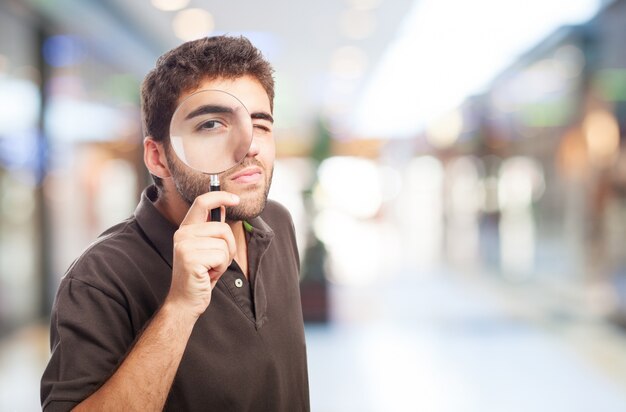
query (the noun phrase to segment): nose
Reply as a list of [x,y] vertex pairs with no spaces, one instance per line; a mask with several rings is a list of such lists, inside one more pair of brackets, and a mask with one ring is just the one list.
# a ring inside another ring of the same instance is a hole
[[246,156],[249,157],[254,157],[259,154],[259,152],[260,148],[256,138],[253,135],[252,141],[249,148]]

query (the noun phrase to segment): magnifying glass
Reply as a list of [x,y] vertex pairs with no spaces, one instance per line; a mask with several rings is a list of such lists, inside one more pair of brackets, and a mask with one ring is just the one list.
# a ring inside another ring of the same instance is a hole
[[[177,157],[191,169],[210,175],[210,191],[220,190],[219,174],[224,172],[236,166],[246,157],[252,141],[253,133],[253,127],[250,115],[244,104],[230,93],[219,90],[202,90],[192,94],[183,100],[174,112],[170,124],[170,139],[173,150]],[[210,221],[221,221],[220,208],[210,210]]]

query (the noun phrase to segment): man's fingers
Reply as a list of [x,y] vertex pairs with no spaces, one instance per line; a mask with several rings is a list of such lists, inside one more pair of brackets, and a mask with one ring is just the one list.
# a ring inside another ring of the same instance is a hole
[[187,240],[192,240],[195,242],[204,238],[214,238],[222,240],[227,244],[229,252],[233,257],[236,252],[236,245],[233,233],[230,227],[226,223],[208,222],[196,224],[189,224],[179,229],[174,236],[174,245]]
[[[239,198],[237,195],[223,191],[216,191],[214,192],[208,192],[197,197],[194,201],[182,222],[180,226],[196,223],[201,223],[206,222],[211,209],[219,208],[222,206],[233,206],[239,204]],[[225,216],[223,212],[221,216]]]
[[[220,206],[220,214],[221,222],[224,223],[225,223],[226,219],[226,210],[225,206]],[[234,196],[236,196],[235,194]]]
[[183,273],[194,274],[199,280],[208,273],[211,279],[217,278],[228,268],[234,257],[234,249],[227,240],[219,237],[201,237],[197,238],[190,236],[179,241],[174,244],[174,257],[176,262],[184,268]]
[[184,265],[187,273],[201,279],[208,274],[209,277],[213,280],[219,279],[219,278],[228,267],[232,259],[226,249],[218,246],[217,248],[208,250],[197,251],[189,256],[188,255],[188,260]]
[[227,241],[221,238],[205,238],[203,239],[197,239],[192,242],[188,242],[188,244],[182,247],[189,247],[188,253],[193,253],[198,252],[202,254],[207,254],[207,252],[214,250],[223,250],[229,260],[232,260],[234,257],[234,251],[232,251],[230,246]]

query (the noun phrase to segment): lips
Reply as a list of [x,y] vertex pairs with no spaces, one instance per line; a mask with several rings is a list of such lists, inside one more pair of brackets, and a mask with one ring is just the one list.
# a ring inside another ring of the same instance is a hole
[[258,182],[261,178],[262,174],[262,169],[258,167],[254,166],[252,167],[248,167],[228,177],[230,180],[239,183],[254,183]]

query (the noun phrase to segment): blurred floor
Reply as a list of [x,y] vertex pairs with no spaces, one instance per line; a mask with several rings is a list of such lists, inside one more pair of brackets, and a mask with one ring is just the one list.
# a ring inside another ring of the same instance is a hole
[[[307,325],[312,410],[317,412],[352,411],[453,411],[457,412],[522,411],[589,411],[618,412],[626,409],[626,335],[601,321],[570,316],[554,315],[554,308],[547,310],[540,302],[532,303],[533,294],[511,293],[497,284],[442,271],[428,274],[406,271],[377,284],[355,287],[332,286],[333,322],[328,325]],[[20,331],[0,342],[0,411],[34,411],[39,409],[39,378],[47,356],[47,327],[35,326]]]
[[[312,406],[316,412],[353,411],[427,411],[432,412],[547,411],[625,411],[626,406],[626,335],[601,321],[554,315],[554,307],[547,311],[540,301],[535,305],[531,294],[520,296],[498,286],[461,277],[459,273],[440,273],[422,276],[407,272],[383,283],[357,289],[336,287],[333,291],[336,321],[330,326],[312,326],[307,329]],[[557,313],[568,313],[567,307]]]
[[41,410],[39,399],[39,381],[49,354],[47,325],[34,325],[23,329],[4,339],[0,343],[0,411],[13,412],[34,411]]

